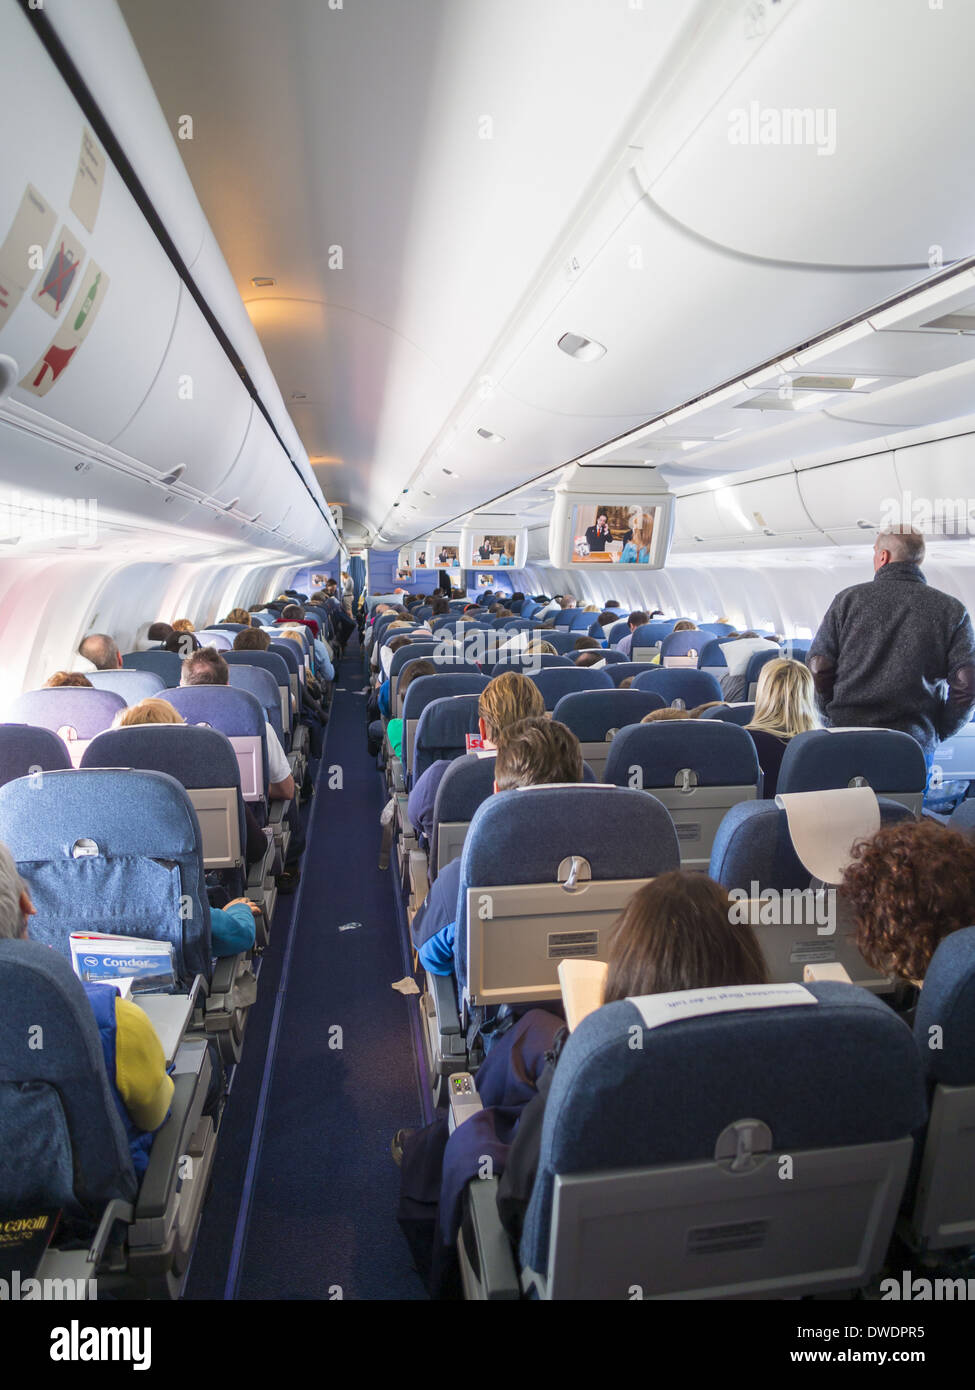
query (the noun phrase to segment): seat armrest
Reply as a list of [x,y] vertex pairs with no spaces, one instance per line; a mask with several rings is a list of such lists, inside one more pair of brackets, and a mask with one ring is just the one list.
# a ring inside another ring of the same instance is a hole
[[453,975],[438,975],[427,972],[428,988],[434,1003],[439,1031],[442,1035],[452,1036],[461,1034],[461,1025],[457,1003],[455,982]]
[[471,1073],[465,1071],[453,1073],[446,1078],[446,1085],[449,1104],[449,1129],[451,1133],[460,1125],[485,1108],[477,1091],[475,1079]]
[[400,793],[406,792],[405,779],[403,765],[401,759],[392,756],[388,764],[389,767],[393,790]]
[[501,1221],[497,1203],[498,1178],[471,1180],[465,1194],[470,1220],[464,1225],[472,1234],[475,1249],[467,1250],[465,1243],[465,1230],[463,1226],[458,1238],[465,1292],[470,1297],[472,1288],[476,1290],[475,1297],[489,1301],[518,1300],[521,1292],[518,1272],[510,1241]]
[[280,828],[290,807],[290,799],[284,800],[270,800],[268,822],[273,828]]
[[156,1134],[152,1147],[148,1166],[139,1191],[135,1211],[135,1220],[159,1219],[165,1215],[169,1201],[178,1181],[181,1156],[188,1151],[197,1120],[193,1104],[201,1078],[197,1072],[177,1074],[174,1078],[174,1093],[168,1118]]
[[222,997],[231,991],[239,968],[247,959],[245,952],[234,955],[217,958],[212,973],[206,1006],[208,1011],[214,1006],[223,1008]]

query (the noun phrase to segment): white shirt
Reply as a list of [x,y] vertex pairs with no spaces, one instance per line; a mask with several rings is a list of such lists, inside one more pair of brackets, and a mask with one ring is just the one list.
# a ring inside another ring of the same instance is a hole
[[291,775],[291,769],[283,749],[272,726],[266,722],[266,736],[268,759],[268,775],[270,783],[280,783],[286,781]]

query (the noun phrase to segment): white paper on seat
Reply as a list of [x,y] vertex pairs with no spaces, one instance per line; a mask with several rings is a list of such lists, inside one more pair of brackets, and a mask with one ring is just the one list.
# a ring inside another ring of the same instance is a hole
[[870,787],[861,787],[788,794],[776,796],[776,805],[785,810],[793,846],[801,862],[811,875],[827,884],[839,884],[850,861],[853,845],[857,840],[871,837],[881,828],[880,810],[876,795]]
[[757,639],[739,639],[718,644],[725,658],[730,676],[744,675],[750,659],[754,653],[769,650],[780,652],[778,645],[768,639],[755,638]]
[[785,1006],[817,1004],[818,1000],[808,989],[797,983],[709,988],[629,998],[627,1002],[633,1004],[641,1014],[645,1027],[652,1028],[694,1017],[728,1012],[774,1008]]

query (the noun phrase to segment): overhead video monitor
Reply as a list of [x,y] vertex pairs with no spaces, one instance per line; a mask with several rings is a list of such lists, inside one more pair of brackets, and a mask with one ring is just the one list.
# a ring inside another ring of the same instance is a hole
[[672,528],[673,497],[664,494],[644,500],[603,500],[598,495],[580,496],[571,494],[559,500],[554,509],[550,540],[552,563],[563,566],[660,568],[666,560]]
[[414,573],[412,567],[404,566],[399,566],[396,571],[396,580],[402,582],[412,582]]
[[486,589],[494,586],[495,579],[493,574],[479,572],[476,577],[476,587],[480,589]]
[[524,566],[527,556],[527,532],[523,527],[512,525],[508,518],[483,517],[474,519],[474,524],[465,526],[460,535],[460,551],[462,567],[466,569],[500,568],[519,569]]
[[459,572],[462,568],[460,558],[459,546],[456,540],[447,541],[434,537],[427,543],[426,552],[426,568]]

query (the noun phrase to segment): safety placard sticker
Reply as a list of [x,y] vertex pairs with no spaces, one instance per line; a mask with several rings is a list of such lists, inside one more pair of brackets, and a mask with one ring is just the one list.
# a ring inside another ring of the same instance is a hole
[[58,317],[72,292],[85,257],[85,251],[66,226],[62,226],[54,242],[39,283],[32,299],[53,317]]
[[70,208],[89,232],[93,232],[100,204],[105,174],[105,155],[89,128],[83,127],[81,148],[74,186],[70,200]]
[[56,213],[33,185],[28,184],[6,237],[0,246],[0,328],[1,330],[43,262],[44,252],[56,224]]
[[106,297],[110,282],[108,276],[95,262],[91,260],[54,339],[44,354],[19,383],[22,388],[37,396],[44,396],[57,382],[76,355],[92,326]]

